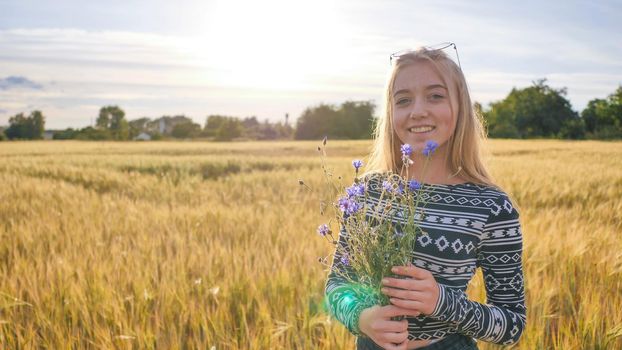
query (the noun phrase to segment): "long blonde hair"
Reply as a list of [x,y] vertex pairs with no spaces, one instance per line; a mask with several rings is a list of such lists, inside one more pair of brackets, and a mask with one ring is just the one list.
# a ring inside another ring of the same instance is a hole
[[[457,92],[458,109],[455,129],[447,144],[448,149],[446,163],[451,174],[457,175],[469,182],[491,186],[498,188],[483,162],[481,153],[481,145],[487,138],[483,125],[482,116],[473,107],[465,78],[460,68],[441,50],[429,50],[425,48],[420,49],[399,56],[393,66],[388,79],[383,104],[383,111],[375,126],[375,135],[369,160],[366,169],[366,173],[381,172],[390,172],[397,173],[402,164],[399,154],[399,141],[393,127],[393,116],[392,100],[394,84],[398,72],[404,67],[426,61],[433,64],[445,84],[449,89],[450,98],[452,93]],[[452,105],[452,112],[456,109]]]

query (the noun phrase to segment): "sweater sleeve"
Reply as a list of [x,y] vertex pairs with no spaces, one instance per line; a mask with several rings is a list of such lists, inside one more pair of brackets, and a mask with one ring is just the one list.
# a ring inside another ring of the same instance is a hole
[[[361,312],[365,309],[379,304],[379,295],[369,287],[359,283],[359,279],[354,270],[348,263],[348,257],[351,253],[351,248],[348,242],[349,238],[349,234],[344,225],[341,225],[336,248],[333,257],[332,263],[325,286],[326,306],[331,315],[341,323],[354,335],[362,337],[367,336],[359,330],[358,323]],[[377,178],[373,174],[365,177],[363,182],[368,185]]]
[[466,293],[460,289],[440,284],[440,296],[434,311],[430,316],[454,325],[459,332],[487,342],[506,345],[517,343],[526,325],[526,312],[522,263],[522,236],[518,213],[504,192],[492,205],[490,215],[484,228],[482,238],[478,252],[477,264],[482,269],[486,292],[487,304],[482,304],[468,299]]
[[344,257],[350,250],[347,240],[347,232],[343,226],[340,231],[336,249],[335,250],[331,267],[327,279],[325,287],[326,301],[327,307],[331,315],[344,325],[353,335],[361,335],[358,325],[358,320],[363,309],[361,307],[362,301],[360,297],[353,293],[348,293],[349,288],[346,287],[350,282],[344,275],[348,276],[351,280],[356,281],[358,280],[352,268],[344,263]]

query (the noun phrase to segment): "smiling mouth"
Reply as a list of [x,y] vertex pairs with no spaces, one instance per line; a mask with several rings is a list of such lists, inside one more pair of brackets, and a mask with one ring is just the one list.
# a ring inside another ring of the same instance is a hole
[[424,126],[420,127],[413,127],[408,129],[409,132],[414,133],[426,133],[431,131],[435,129],[435,127],[433,126]]

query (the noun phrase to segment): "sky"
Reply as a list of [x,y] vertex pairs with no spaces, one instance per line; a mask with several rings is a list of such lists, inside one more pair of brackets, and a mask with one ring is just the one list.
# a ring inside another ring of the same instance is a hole
[[284,121],[286,112],[293,123],[306,108],[323,103],[338,105],[349,100],[372,100],[380,108],[386,79],[390,69],[389,56],[393,52],[450,41],[455,43],[473,100],[486,106],[506,97],[512,88],[525,88],[544,77],[552,88],[565,88],[573,109],[580,112],[591,99],[608,97],[622,82],[622,1],[521,1],[315,0],[311,1],[281,0],[123,0],[94,1],[62,0],[51,1],[0,0],[0,125],[7,125],[11,116],[40,109],[46,117],[46,129],[79,128],[94,124],[101,106],[118,105],[125,111],[127,120],[184,114],[203,126],[208,115],[221,114],[239,117],[256,116],[259,120]]

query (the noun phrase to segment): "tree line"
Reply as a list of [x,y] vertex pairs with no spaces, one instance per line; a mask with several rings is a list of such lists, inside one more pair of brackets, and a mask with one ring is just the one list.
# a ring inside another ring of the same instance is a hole
[[[150,140],[167,139],[201,139],[219,141],[244,140],[276,140],[281,139],[316,140],[327,136],[333,139],[371,139],[375,122],[375,103],[368,101],[347,101],[339,105],[321,104],[306,108],[297,121],[295,127],[290,126],[287,114],[284,122],[259,122],[255,116],[243,118],[221,115],[208,115],[203,127],[184,115],[164,116],[153,120],[145,117],[130,121],[126,120],[124,111],[119,106],[105,106],[101,108],[95,125],[79,129],[70,128],[54,132],[53,139],[106,140],[131,140],[145,135]],[[504,99],[492,103],[485,109],[476,101],[473,106],[483,117],[489,138],[502,138],[617,139],[622,138],[622,85],[605,99],[592,99],[581,113],[574,111],[566,97],[567,88],[555,89],[547,85],[546,79],[541,79],[522,89],[513,88]],[[32,111],[28,117],[21,113],[10,118],[8,128],[0,128],[0,139],[43,139],[45,118],[41,111]]]
[[555,89],[546,84],[546,78],[533,82],[532,86],[522,89],[513,88],[505,99],[490,104],[488,109],[484,111],[480,105],[476,103],[475,108],[479,110],[486,122],[489,136],[493,138],[549,138],[572,139],[607,139],[622,138],[622,85],[605,99],[594,99],[590,101],[580,114],[572,109],[570,103],[566,98],[567,88]]

